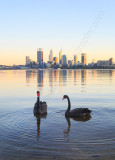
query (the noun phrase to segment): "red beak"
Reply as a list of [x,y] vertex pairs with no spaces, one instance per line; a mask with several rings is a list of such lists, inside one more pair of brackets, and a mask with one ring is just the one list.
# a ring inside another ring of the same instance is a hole
[[39,93],[37,93],[38,98],[39,97]]
[[62,100],[66,99],[64,98],[64,96]]

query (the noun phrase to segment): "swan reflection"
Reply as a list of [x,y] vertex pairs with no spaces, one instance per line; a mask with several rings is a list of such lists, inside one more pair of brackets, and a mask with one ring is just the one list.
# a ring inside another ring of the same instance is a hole
[[[65,116],[65,118],[67,122],[68,126],[66,127],[68,128],[63,131],[65,135],[66,133],[68,135],[71,129],[70,130],[71,126],[71,122],[69,117]],[[91,119],[91,115],[85,117],[81,117],[75,118],[77,117],[74,118],[70,118],[73,119],[74,121],[78,121],[85,122]]]
[[37,139],[39,139],[40,133],[40,127],[41,119],[46,119],[47,115],[33,115],[36,117],[37,123]]

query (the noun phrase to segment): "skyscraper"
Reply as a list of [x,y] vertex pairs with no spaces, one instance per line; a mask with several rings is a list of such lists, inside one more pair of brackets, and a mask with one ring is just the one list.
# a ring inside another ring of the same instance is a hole
[[43,62],[43,52],[41,48],[40,48],[38,49],[37,50],[37,62],[40,62],[38,63]]
[[59,64],[63,63],[61,62],[62,54],[62,48],[59,53]]
[[58,59],[59,58],[55,57],[53,59],[57,65],[58,62]]
[[82,53],[81,56],[81,64],[82,62],[85,66],[87,62],[86,56],[86,53]]
[[113,58],[110,58],[109,61],[109,65],[112,65],[113,63]]
[[78,58],[77,55],[74,55],[74,64],[75,66],[78,62]]
[[26,56],[26,66],[28,63],[30,58],[28,57],[30,56]]
[[30,64],[32,61],[29,56],[26,56],[26,65]]
[[49,61],[53,61],[53,50],[52,49],[50,50]]
[[66,66],[67,64],[67,59],[66,55],[63,55],[61,59],[61,61],[62,65]]

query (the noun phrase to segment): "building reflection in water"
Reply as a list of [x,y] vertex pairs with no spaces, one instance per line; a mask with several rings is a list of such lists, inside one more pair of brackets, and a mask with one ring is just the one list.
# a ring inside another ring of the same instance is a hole
[[58,78],[59,80],[58,75],[59,74],[58,70],[54,70],[54,81],[56,85],[58,82]]
[[63,87],[62,81],[62,77],[63,79],[62,74],[62,70],[59,70],[59,84],[60,92],[62,92],[62,85]]
[[54,74],[52,69],[50,70],[49,71],[49,86],[53,86],[53,82]]
[[92,76],[92,77],[96,78],[94,77],[97,77],[97,70],[91,70]]
[[[39,69],[40,70],[34,70],[30,69],[32,70],[26,70],[26,84],[29,85],[31,83],[35,83],[36,81],[36,75],[37,77],[37,85],[43,87],[47,82],[48,84],[48,78],[49,80],[49,86],[51,86],[55,85],[56,87],[58,84],[60,88],[61,86],[61,90],[64,85],[67,85],[67,81],[71,79],[72,80],[74,81],[74,85],[78,85],[80,82],[80,78],[81,80],[81,85],[85,85],[86,83],[87,74],[88,72],[88,77],[91,76],[93,80],[93,82],[98,80],[96,79],[99,78],[107,78],[111,80],[114,75],[115,77],[115,71],[113,70],[88,70],[90,71],[84,70],[65,70],[67,69],[61,70],[52,70],[54,69],[46,70],[47,71],[43,70]],[[10,76],[11,78],[11,73]],[[45,84],[43,83],[45,82]],[[44,80],[45,78],[45,81]]]
[[32,70],[26,70],[26,82],[27,84],[35,82],[34,81],[34,79],[36,76],[35,72]]
[[113,76],[113,70],[97,70],[97,76],[100,77],[109,77],[109,78]]
[[[25,72],[26,74],[26,84],[27,86],[32,85],[37,85],[37,90],[43,91],[49,88],[49,93],[54,93],[58,91],[56,91],[56,87],[58,88],[60,93],[62,93],[65,88],[63,87],[66,86],[69,88],[67,89],[71,89],[70,85],[76,85],[77,88],[81,90],[81,92],[85,92],[87,88],[86,89],[86,85],[97,85],[99,81],[103,84],[103,80],[105,80],[111,83],[114,81],[115,74],[115,70],[81,70],[73,69],[75,70],[57,69],[58,70],[52,69],[48,69],[44,70],[40,69],[36,70],[32,69],[30,70],[26,70],[21,73],[19,72],[21,75],[22,73],[25,78]],[[17,72],[11,71],[7,71],[8,77],[9,75],[9,80],[12,80],[13,75],[11,74],[17,74]],[[15,80],[19,81],[19,80],[16,75],[15,78]],[[81,89],[80,87],[81,84]],[[24,78],[22,80],[24,79],[25,80]]]
[[63,83],[65,85],[66,85],[67,79],[67,70],[62,70]]
[[78,84],[78,80],[79,76],[78,78],[79,74],[78,75],[79,71],[80,70],[74,70],[74,85],[77,85]]
[[43,73],[44,75],[44,70],[37,70],[37,82],[38,86],[43,86],[43,75],[44,77]]
[[81,70],[81,85],[85,85],[86,83],[86,77],[87,71],[85,70]]
[[74,70],[68,70],[68,77],[72,77],[73,79],[72,72]]
[[49,80],[50,92],[53,93],[53,87],[54,83],[53,85],[54,79],[54,70],[50,69],[48,73],[49,73]]

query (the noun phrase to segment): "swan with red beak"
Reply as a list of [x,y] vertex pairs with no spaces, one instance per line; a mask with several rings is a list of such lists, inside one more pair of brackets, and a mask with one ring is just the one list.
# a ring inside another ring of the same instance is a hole
[[33,113],[34,111],[34,115],[46,115],[47,113],[47,106],[46,102],[44,102],[40,101],[40,93],[41,92],[37,91],[37,102],[35,103]]
[[65,116],[74,118],[77,117],[75,118],[80,117],[86,117],[90,116],[91,110],[90,110],[87,108],[77,108],[70,111],[71,107],[71,103],[69,97],[70,96],[64,95],[62,100],[67,99],[68,103],[68,107],[65,113]]

